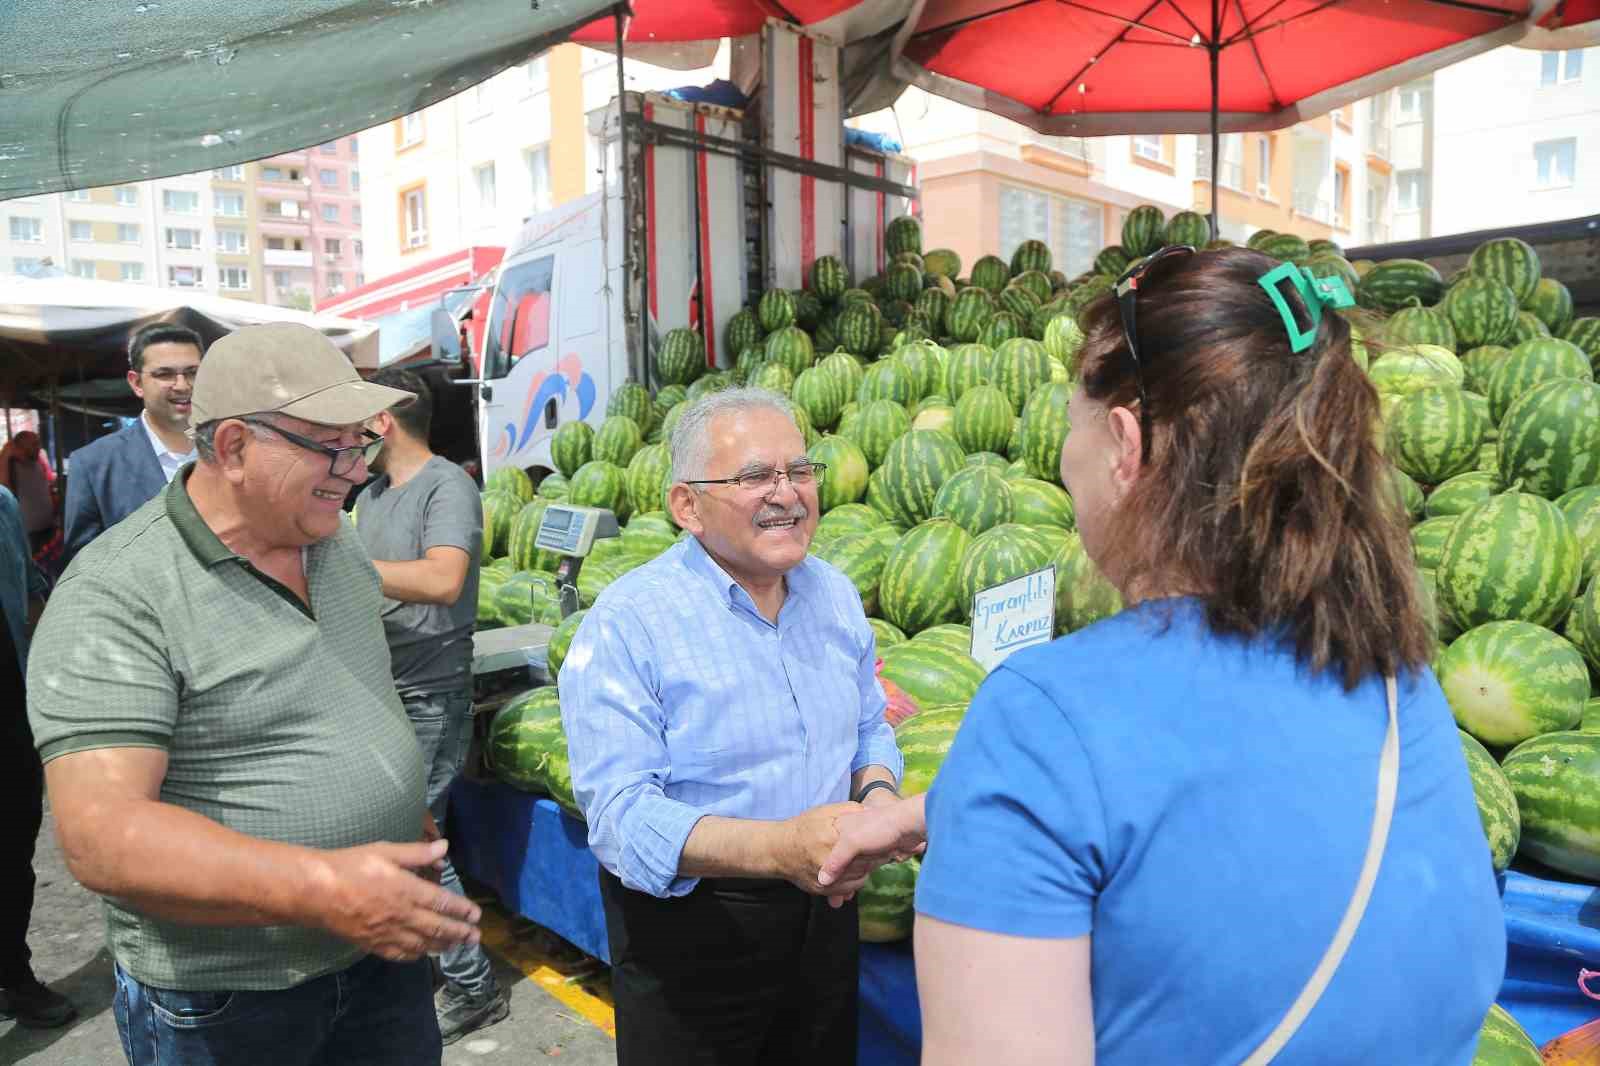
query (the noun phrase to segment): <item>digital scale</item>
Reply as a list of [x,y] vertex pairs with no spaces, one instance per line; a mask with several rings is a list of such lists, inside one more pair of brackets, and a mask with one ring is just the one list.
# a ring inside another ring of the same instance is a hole
[[596,540],[619,536],[619,528],[614,514],[611,510],[554,502],[545,509],[535,540],[535,547],[562,556],[555,572],[563,618],[578,610],[579,602],[576,581],[584,559],[591,551]]

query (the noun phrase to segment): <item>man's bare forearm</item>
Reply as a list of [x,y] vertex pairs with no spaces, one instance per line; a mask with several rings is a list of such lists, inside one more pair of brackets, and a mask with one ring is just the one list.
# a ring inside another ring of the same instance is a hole
[[380,577],[383,595],[399,602],[434,604],[448,606],[454,604],[461,594],[462,586],[455,572],[444,564],[432,558],[406,561],[389,561],[373,560]]
[[[873,781],[881,780],[886,782],[897,789],[897,783],[893,774],[888,768],[881,765],[872,764],[863,767],[853,773],[851,778],[850,793],[851,797],[856,796],[865,785]],[[885,790],[874,790],[873,796],[877,796]]]
[[683,877],[735,877],[768,878],[781,876],[776,858],[775,836],[781,823],[751,819],[741,819],[707,815],[698,820],[686,841],[680,856],[678,874]]

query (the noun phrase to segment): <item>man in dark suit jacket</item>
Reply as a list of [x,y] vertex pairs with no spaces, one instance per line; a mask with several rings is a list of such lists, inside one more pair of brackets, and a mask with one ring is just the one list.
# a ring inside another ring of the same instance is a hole
[[70,457],[65,505],[63,567],[85,544],[144,504],[165,486],[182,466],[195,457],[188,435],[192,388],[204,348],[200,335],[183,326],[158,323],[140,328],[130,341],[128,381],[133,392],[143,400],[144,410],[132,425],[75,451]]

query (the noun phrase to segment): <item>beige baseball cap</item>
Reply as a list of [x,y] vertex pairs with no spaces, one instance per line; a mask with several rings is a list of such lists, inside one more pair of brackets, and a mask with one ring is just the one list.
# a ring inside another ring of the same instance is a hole
[[361,423],[383,411],[414,399],[414,393],[364,381],[344,354],[320,331],[298,323],[272,323],[244,327],[212,343],[201,364],[192,389],[191,426],[262,412],[277,412],[314,423],[337,426]]

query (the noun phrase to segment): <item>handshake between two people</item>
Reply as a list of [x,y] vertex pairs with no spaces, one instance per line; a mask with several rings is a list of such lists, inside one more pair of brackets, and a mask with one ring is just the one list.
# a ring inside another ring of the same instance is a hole
[[877,867],[921,854],[925,849],[924,795],[902,799],[882,790],[869,794],[862,803],[846,802],[815,807],[783,823],[788,840],[779,862],[785,878],[808,893],[827,896],[835,908],[852,899]]

